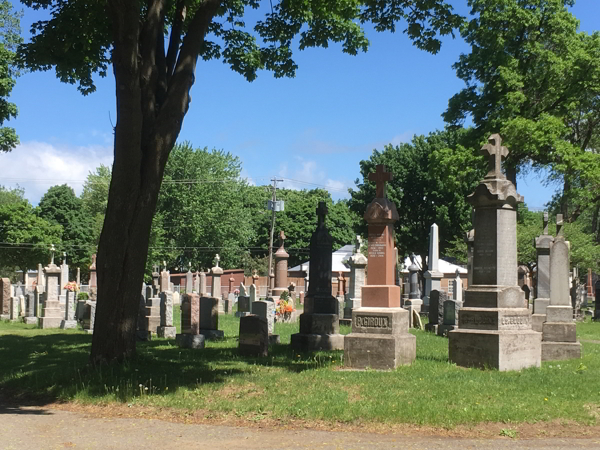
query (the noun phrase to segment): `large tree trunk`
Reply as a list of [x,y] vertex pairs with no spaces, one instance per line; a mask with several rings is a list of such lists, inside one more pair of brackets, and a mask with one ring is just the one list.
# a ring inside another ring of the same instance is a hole
[[164,0],[149,0],[144,25],[140,27],[140,3],[135,1],[108,0],[108,11],[113,25],[114,47],[112,58],[116,83],[117,117],[114,145],[114,163],[104,224],[99,243],[97,261],[98,295],[90,361],[95,364],[122,360],[135,354],[137,316],[151,227],[166,162],[178,136],[190,101],[189,92],[193,84],[197,58],[207,30],[219,4],[218,0],[207,0],[198,9],[179,50],[180,35],[172,35],[179,53],[176,65],[167,67],[167,58],[164,52]]

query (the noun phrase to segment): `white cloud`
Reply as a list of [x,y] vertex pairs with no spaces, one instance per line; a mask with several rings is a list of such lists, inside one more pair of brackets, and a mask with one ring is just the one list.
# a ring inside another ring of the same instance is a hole
[[347,198],[348,196],[347,190],[350,185],[344,181],[328,178],[326,173],[323,169],[319,168],[319,164],[313,160],[307,160],[296,155],[295,160],[291,167],[295,169],[290,169],[290,165],[287,161],[280,165],[279,176],[284,180],[280,186],[284,188],[297,190],[323,188],[329,191],[334,199]]
[[10,188],[18,185],[25,189],[25,196],[35,205],[51,185],[66,184],[72,187],[79,196],[81,192],[83,184],[89,172],[95,170],[100,164],[111,165],[113,160],[112,146],[99,146],[93,145],[82,147],[57,146],[43,142],[30,141],[20,144],[10,153],[0,153],[0,184]]

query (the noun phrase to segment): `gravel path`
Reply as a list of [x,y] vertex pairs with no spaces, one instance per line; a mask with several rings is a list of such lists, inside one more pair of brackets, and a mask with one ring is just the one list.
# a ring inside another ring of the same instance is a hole
[[132,450],[136,449],[185,450],[198,448],[214,450],[259,449],[320,449],[324,450],[353,449],[381,450],[392,449],[420,450],[439,449],[453,450],[464,449],[498,450],[509,449],[548,449],[557,450],[600,449],[600,438],[573,439],[559,438],[522,440],[505,438],[491,439],[468,439],[433,437],[407,437],[389,434],[303,430],[275,430],[195,424],[182,424],[153,419],[133,418],[97,418],[74,412],[36,407],[10,407],[0,405],[0,448],[14,450],[37,449],[115,449]]

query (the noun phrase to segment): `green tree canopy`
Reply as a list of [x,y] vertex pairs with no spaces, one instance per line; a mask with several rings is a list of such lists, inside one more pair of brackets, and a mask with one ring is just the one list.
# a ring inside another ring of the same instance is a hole
[[24,189],[19,187],[13,189],[9,188],[4,188],[6,187],[0,185],[0,205],[11,203],[16,203],[20,202],[24,200]]
[[65,184],[49,188],[41,199],[38,206],[39,216],[52,223],[61,225],[63,230],[62,239],[62,245],[56,246],[58,250],[67,253],[70,269],[74,275],[78,266],[85,277],[89,271],[89,266],[91,262],[91,255],[95,252],[94,229],[94,220],[87,215],[82,207],[82,200],[76,196],[72,188]]
[[460,125],[470,118],[474,125],[469,136],[471,146],[478,147],[490,134],[500,133],[510,150],[506,163],[508,177],[515,183],[518,170],[526,174],[528,168],[550,170],[550,181],[559,180],[563,182],[563,188],[559,201],[563,213],[568,221],[574,221],[588,207],[597,208],[600,204],[600,159],[598,143],[600,128],[600,32],[590,35],[578,31],[579,22],[567,9],[574,4],[574,0],[470,0],[472,20],[461,29],[461,34],[471,46],[471,53],[462,55],[454,66],[458,77],[465,81],[466,87],[451,98],[444,118],[449,124]]
[[22,201],[0,204],[0,261],[0,266],[17,267],[23,271],[36,268],[39,263],[46,264],[49,260],[51,244],[60,247],[63,230],[61,225],[53,224],[37,215],[35,210],[27,200]]
[[398,210],[399,218],[395,225],[397,244],[400,256],[413,252],[422,256],[424,261],[428,252],[430,227],[434,222],[439,226],[440,254],[448,248],[455,249],[455,240],[462,240],[464,234],[471,226],[471,207],[464,198],[472,192],[484,174],[484,161],[471,150],[458,144],[464,132],[439,131],[426,136],[415,136],[411,143],[405,143],[398,146],[386,145],[383,151],[374,150],[369,160],[362,160],[360,164],[363,180],[356,180],[357,190],[351,192],[350,209],[361,217],[359,229],[366,236],[367,224],[362,218],[367,206],[375,198],[375,185],[368,180],[368,175],[375,170],[375,165],[384,164],[387,170],[393,174],[393,180],[388,183],[387,194],[389,199],[394,202]]

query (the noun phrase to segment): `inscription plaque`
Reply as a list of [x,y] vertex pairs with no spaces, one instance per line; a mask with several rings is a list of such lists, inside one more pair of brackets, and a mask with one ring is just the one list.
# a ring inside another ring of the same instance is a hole
[[388,317],[382,316],[367,316],[355,315],[355,323],[356,327],[381,328],[391,328],[390,322]]

